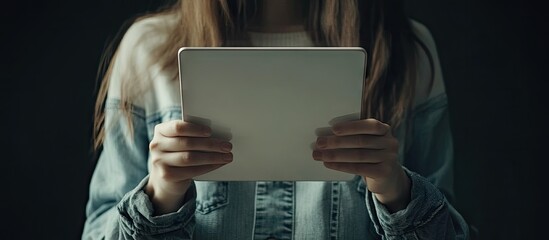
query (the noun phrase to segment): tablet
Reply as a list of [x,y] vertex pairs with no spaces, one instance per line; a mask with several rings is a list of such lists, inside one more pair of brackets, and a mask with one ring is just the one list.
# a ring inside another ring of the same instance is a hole
[[342,181],[351,180],[354,175],[325,168],[323,163],[312,158],[313,147],[319,135],[331,135],[330,126],[335,122],[361,119],[361,114],[366,62],[366,52],[363,48],[353,47],[215,47],[201,48],[186,47],[180,49],[178,53],[182,116],[184,121],[205,125],[212,127],[213,137],[229,140],[233,145],[233,162],[213,171],[195,178],[195,180],[238,181]]

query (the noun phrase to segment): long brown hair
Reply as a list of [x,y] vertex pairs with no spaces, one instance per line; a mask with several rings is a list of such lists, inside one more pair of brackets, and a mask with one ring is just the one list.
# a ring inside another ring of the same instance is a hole
[[[306,29],[317,46],[360,46],[368,51],[368,67],[365,82],[363,116],[376,119],[388,123],[394,127],[398,127],[407,113],[412,109],[417,75],[417,46],[421,47],[430,58],[430,54],[423,43],[413,34],[410,21],[405,14],[402,0],[309,0],[304,2],[307,15]],[[157,13],[149,14],[143,17],[168,14],[176,18],[177,24],[170,26],[167,41],[156,50],[151,62],[160,63],[163,69],[174,74],[174,80],[177,80],[177,65],[176,51],[183,46],[200,46],[205,47],[228,46],[244,46],[248,45],[246,30],[249,21],[256,12],[258,2],[246,0],[179,0]],[[94,149],[100,148],[104,138],[104,106],[107,94],[110,72],[112,68],[112,59],[116,57],[115,53],[105,58],[100,71],[102,81],[98,93],[95,109],[94,134]],[[122,94],[123,109],[129,118],[128,106],[130,106],[132,95]],[[431,60],[431,83],[433,69]],[[115,49],[116,44],[111,46],[111,50]]]

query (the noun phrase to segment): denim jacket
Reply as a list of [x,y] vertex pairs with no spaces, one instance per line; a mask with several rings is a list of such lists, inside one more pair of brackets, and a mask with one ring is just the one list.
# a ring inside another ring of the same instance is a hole
[[[152,204],[143,189],[148,179],[148,148],[156,124],[182,117],[181,106],[177,103],[177,90],[164,85],[173,96],[153,110],[146,104],[132,106],[130,110],[132,130],[123,114],[120,98],[114,94],[109,93],[105,108],[106,129],[103,147],[90,183],[89,198],[86,209],[86,221],[81,239],[316,239],[468,239],[468,228],[466,222],[452,206],[453,150],[446,95],[443,90],[425,99],[415,107],[413,115],[406,120],[413,130],[406,133],[400,130],[395,134],[400,141],[399,158],[411,180],[411,200],[405,209],[391,213],[368,190],[363,179],[357,176],[352,181],[300,182],[223,182],[195,181],[187,193],[185,203],[178,211],[154,217]],[[124,59],[124,47],[133,47],[126,38],[121,44],[118,62]],[[143,34],[143,26],[137,25],[128,31],[127,36]],[[117,78],[116,72],[124,63],[115,64],[111,81]]]

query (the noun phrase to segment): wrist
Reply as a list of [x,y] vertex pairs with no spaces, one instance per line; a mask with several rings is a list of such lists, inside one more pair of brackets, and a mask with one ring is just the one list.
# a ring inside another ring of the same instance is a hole
[[153,186],[153,184],[149,181],[143,190],[148,196],[153,206],[155,216],[161,215],[177,211],[186,202],[185,199],[187,190],[189,189],[191,184],[191,180],[189,180],[179,186],[181,192],[177,193],[162,191],[162,188]]
[[395,182],[392,188],[388,189],[382,193],[374,193],[374,195],[378,201],[381,203],[392,213],[405,209],[411,200],[411,181],[409,177],[401,167],[399,172],[395,178]]

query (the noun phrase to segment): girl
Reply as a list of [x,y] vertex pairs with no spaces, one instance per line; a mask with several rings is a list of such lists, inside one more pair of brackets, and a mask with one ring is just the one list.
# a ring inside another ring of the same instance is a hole
[[[453,150],[444,85],[433,38],[424,25],[406,18],[400,0],[318,0],[303,1],[281,0],[180,0],[164,10],[135,20],[124,35],[105,73],[96,105],[96,145],[101,151],[91,182],[83,239],[391,239],[467,239],[468,227],[457,211],[451,206]],[[210,137],[211,130],[207,127],[182,121],[177,76],[177,49],[183,46],[362,46],[369,54],[369,66],[365,83],[364,111],[369,119],[336,124],[332,127],[333,135],[318,138],[310,160],[318,160],[328,168],[355,174],[355,180],[346,182],[194,182],[192,178],[214,170],[232,162],[231,143]]]

